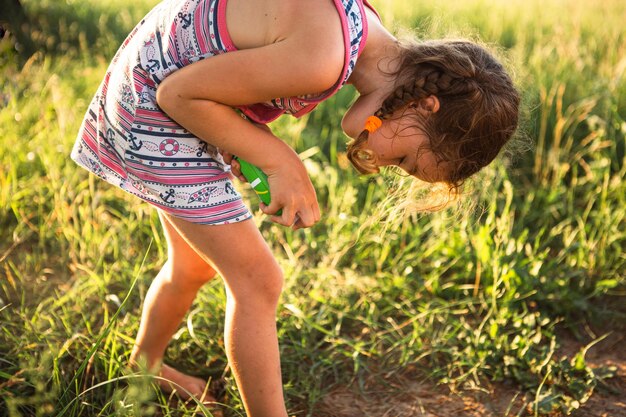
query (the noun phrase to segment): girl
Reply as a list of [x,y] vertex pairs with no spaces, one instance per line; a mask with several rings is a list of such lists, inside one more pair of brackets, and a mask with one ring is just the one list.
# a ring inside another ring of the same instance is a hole
[[224,280],[227,296],[225,343],[228,359],[249,417],[287,416],[283,398],[275,313],[283,282],[282,272],[238,193],[232,188],[230,168],[240,178],[239,166],[231,155],[239,156],[267,172],[273,201],[261,210],[275,222],[294,229],[310,227],[321,219],[315,191],[297,154],[264,125],[285,113],[301,117],[348,82],[360,95],[343,119],[342,128],[353,140],[348,147],[348,157],[361,173],[377,172],[380,166],[396,165],[422,181],[447,183],[452,190],[491,161],[516,129],[519,97],[508,75],[487,51],[468,41],[444,41],[401,45],[381,24],[377,14],[365,0],[167,0],[157,5],[134,29],[115,56],[87,112],[71,156],[79,165],[157,207],[169,248],[168,259],[147,293],[131,363],[143,359],[173,385],[162,383],[164,389],[181,388],[200,396],[206,383],[160,363],[167,345],[201,286],[218,273]]

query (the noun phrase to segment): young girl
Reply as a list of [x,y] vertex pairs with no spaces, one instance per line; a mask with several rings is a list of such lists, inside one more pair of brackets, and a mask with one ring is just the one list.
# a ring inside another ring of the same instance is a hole
[[285,113],[301,117],[346,84],[352,84],[360,94],[343,119],[342,128],[353,140],[348,147],[348,157],[361,173],[377,172],[380,166],[395,165],[424,182],[445,182],[453,189],[492,160],[517,128],[519,96],[501,65],[484,49],[467,41],[436,41],[402,45],[382,26],[377,14],[365,0],[326,0],[304,1],[265,0],[167,0],[157,5],[134,29],[115,56],[87,112],[71,157],[80,165],[158,208],[169,249],[168,259],[147,292],[131,364],[143,359],[173,385],[162,383],[164,389],[201,395],[206,382],[161,364],[166,347],[201,286],[219,273],[224,280],[227,296],[225,343],[228,359],[249,417],[285,416],[275,315],[284,275],[231,182],[232,172],[241,177],[235,154],[268,173],[273,202],[261,210],[275,222],[294,229],[310,227],[321,219],[315,191],[297,154],[264,125]]

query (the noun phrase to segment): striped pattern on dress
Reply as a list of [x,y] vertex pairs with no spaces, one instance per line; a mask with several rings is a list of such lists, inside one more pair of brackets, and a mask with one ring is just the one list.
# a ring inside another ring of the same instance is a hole
[[[166,115],[156,104],[156,89],[160,82],[177,70],[200,60],[236,50],[228,34],[225,20],[226,0],[165,0],[152,9],[128,36],[114,57],[99,88],[89,106],[70,157],[80,165],[105,180],[171,214],[194,223],[211,224],[223,224],[250,219],[251,214],[232,184],[230,170],[215,147],[197,138]],[[333,88],[319,95],[276,99],[269,102],[240,108],[249,118],[262,123],[272,120],[284,113],[300,116],[310,111],[321,101],[333,94],[345,83],[353,68],[367,34],[367,26],[364,21],[362,0],[334,0],[341,18],[346,49],[346,61],[342,75]]]

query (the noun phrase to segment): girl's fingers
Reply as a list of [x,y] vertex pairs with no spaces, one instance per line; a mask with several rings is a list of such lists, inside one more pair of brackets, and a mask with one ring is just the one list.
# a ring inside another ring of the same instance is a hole
[[281,216],[276,215],[272,216],[272,220],[282,225],[287,227],[291,227],[294,223],[296,218],[296,214],[295,207],[291,205],[283,207]]
[[232,165],[233,160],[233,156],[232,154],[225,151],[219,150],[225,163],[227,164],[231,164]]
[[247,181],[245,177],[241,172],[240,164],[238,160],[234,158],[234,155],[225,151],[219,150],[225,163],[231,166],[231,173],[242,182],[246,182]]
[[236,177],[242,182],[246,182],[246,178],[243,175],[241,171],[241,167],[239,162],[235,159],[232,159],[230,162],[231,170],[232,174]]
[[266,203],[261,202],[259,206],[263,213],[267,215],[271,215],[272,217],[271,221],[275,221],[274,218],[279,218],[279,219],[283,216],[277,216],[274,214],[282,208],[279,205],[276,200],[272,200],[269,205],[264,204]]
[[[268,206],[261,202],[259,208],[267,215],[270,216],[270,220],[275,223],[291,228],[294,230],[311,227],[319,221],[319,208],[316,214],[312,205],[309,210],[297,211],[292,207],[286,206],[282,207],[277,203],[273,202]],[[282,208],[283,212],[280,216],[274,214]]]
[[310,210],[299,212],[294,222],[291,226],[294,230],[311,227],[316,223],[318,219],[316,219],[314,209],[311,205]]

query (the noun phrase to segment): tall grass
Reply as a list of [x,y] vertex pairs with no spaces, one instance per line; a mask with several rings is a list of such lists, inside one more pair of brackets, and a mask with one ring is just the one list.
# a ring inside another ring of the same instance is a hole
[[[536,415],[571,412],[581,407],[612,374],[611,368],[594,369],[585,361],[586,347],[569,356],[559,356],[564,328],[579,336],[582,345],[601,336],[617,341],[624,318],[626,222],[625,150],[626,146],[626,38],[623,27],[626,5],[617,0],[594,3],[578,1],[481,1],[440,3],[400,0],[375,2],[389,27],[409,27],[418,37],[469,36],[495,46],[513,70],[527,105],[519,142],[533,149],[496,163],[477,179],[470,197],[479,209],[464,213],[446,212],[413,216],[390,225],[368,223],[388,193],[395,174],[363,179],[345,167],[345,139],[340,129],[340,118],[355,95],[348,87],[303,120],[281,120],[273,124],[274,131],[301,152],[316,188],[324,220],[312,229],[294,232],[270,223],[257,214],[256,220],[286,272],[287,282],[279,312],[279,331],[286,396],[291,416],[321,416],[320,403],[335,388],[352,385],[366,389],[368,380],[388,383],[403,378],[427,378],[456,390],[489,388],[489,381],[504,381],[518,388],[522,405],[511,406],[512,413]],[[33,34],[43,51],[24,63],[8,51],[0,59],[2,85],[0,109],[0,415],[191,415],[196,406],[173,403],[142,377],[127,374],[125,368],[148,284],[166,258],[166,249],[156,214],[147,206],[79,169],[67,158],[84,111],[120,41],[155,1],[67,2],[23,0],[41,31]],[[222,383],[227,416],[243,415],[243,408],[226,365],[222,338],[225,298],[221,284],[216,280],[203,289],[166,355],[182,369]],[[241,185],[253,207],[257,200]],[[582,332],[589,325],[603,333]]]

